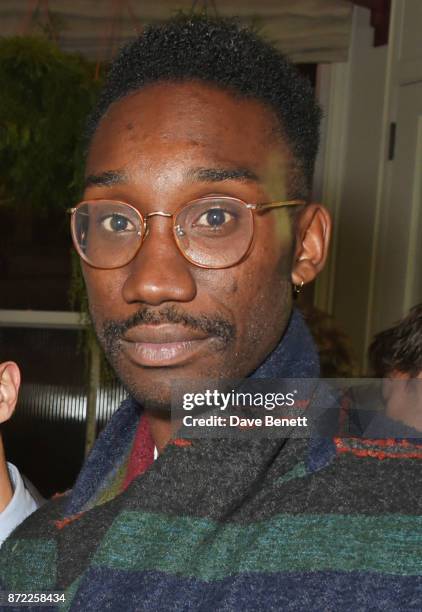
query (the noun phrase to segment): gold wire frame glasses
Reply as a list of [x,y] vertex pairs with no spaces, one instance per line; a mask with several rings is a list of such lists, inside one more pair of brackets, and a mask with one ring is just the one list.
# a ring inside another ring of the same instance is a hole
[[233,266],[241,262],[247,255],[252,245],[254,234],[254,213],[272,209],[306,204],[305,200],[291,200],[259,204],[249,204],[239,199],[227,196],[210,196],[191,201],[183,205],[173,213],[157,211],[144,215],[132,205],[124,202],[104,199],[83,201],[67,211],[71,216],[71,232],[74,245],[80,257],[92,267],[104,269],[112,269],[126,266],[137,254],[149,232],[148,220],[155,216],[172,218],[174,239],[181,254],[191,263],[202,268],[219,269]]

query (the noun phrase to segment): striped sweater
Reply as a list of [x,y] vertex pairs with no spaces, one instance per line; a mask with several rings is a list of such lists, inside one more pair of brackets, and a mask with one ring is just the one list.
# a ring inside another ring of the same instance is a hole
[[[120,408],[96,444],[71,493],[52,500],[23,523],[5,543],[0,556],[1,587],[7,591],[65,590],[66,602],[59,607],[65,610],[159,611],[176,610],[226,611],[295,610],[299,611],[376,610],[422,610],[422,532],[420,472],[422,445],[405,440],[372,440],[357,438],[219,439],[173,440],[158,459],[151,464],[152,443],[138,405],[129,399]],[[317,366],[313,345],[300,316],[294,313],[284,340],[254,375],[264,377],[315,376]]]

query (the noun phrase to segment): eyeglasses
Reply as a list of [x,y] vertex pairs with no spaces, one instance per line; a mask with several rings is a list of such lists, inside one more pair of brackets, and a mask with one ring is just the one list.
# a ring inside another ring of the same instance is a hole
[[173,213],[158,211],[143,215],[132,205],[120,201],[98,200],[83,201],[68,211],[71,215],[71,228],[72,238],[76,249],[81,258],[94,268],[111,269],[122,267],[129,263],[136,255],[149,232],[148,220],[155,216],[172,218],[174,239],[181,253],[190,263],[203,268],[219,269],[233,266],[240,262],[247,254],[252,244],[254,231],[254,214],[265,210],[306,204],[304,200],[292,200],[262,204],[250,204],[235,198],[224,196],[212,196],[198,199],[187,203]]

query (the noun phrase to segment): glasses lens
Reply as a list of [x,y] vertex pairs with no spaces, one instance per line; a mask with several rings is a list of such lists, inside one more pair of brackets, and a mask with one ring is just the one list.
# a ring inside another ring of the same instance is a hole
[[226,197],[219,198],[206,198],[198,200],[183,208],[179,213],[175,221],[175,237],[183,253],[194,263],[211,268],[219,268],[228,267],[239,262],[248,250],[252,239],[253,231],[253,217],[251,211],[239,200]]
[[125,265],[135,256],[142,239],[142,232],[141,219],[134,209],[123,203],[102,200],[98,201],[87,201],[78,206],[73,215],[72,224],[72,235],[75,246],[81,257],[91,265],[100,268],[115,268]]

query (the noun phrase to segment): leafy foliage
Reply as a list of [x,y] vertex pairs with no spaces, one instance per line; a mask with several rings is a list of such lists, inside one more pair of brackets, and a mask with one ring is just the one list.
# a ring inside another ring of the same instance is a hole
[[323,378],[345,378],[357,376],[358,374],[357,364],[354,355],[350,339],[347,335],[338,325],[332,316],[325,312],[320,310],[313,306],[300,305],[300,308],[310,329],[319,353],[321,369],[321,374]]
[[94,80],[94,66],[82,57],[64,53],[52,42],[42,37],[13,37],[0,40],[0,201],[27,206],[38,213],[46,213],[51,210],[63,209],[70,206],[78,199],[81,187],[83,159],[83,148],[81,136],[86,118],[95,101],[100,82]]
[[[9,229],[29,229],[24,238],[26,242],[14,250],[36,255],[40,242],[54,234],[64,250],[69,249],[69,228],[63,211],[76,203],[81,196],[84,159],[83,141],[82,137],[87,116],[94,104],[102,81],[95,78],[95,65],[80,56],[62,52],[54,42],[45,36],[4,38],[0,39],[0,209],[7,222],[0,225],[0,239],[8,239],[10,243],[7,253],[11,254],[13,241],[4,234]],[[77,256],[73,252],[69,294],[71,307],[86,313],[88,309],[85,289]],[[43,229],[31,239],[31,225]],[[94,333],[89,326],[86,351]]]

